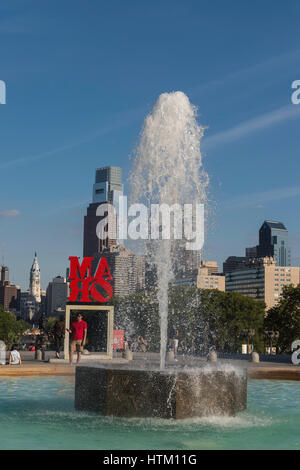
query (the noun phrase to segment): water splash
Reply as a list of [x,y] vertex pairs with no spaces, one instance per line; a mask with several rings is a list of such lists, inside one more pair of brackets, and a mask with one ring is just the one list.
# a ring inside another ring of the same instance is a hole
[[[202,167],[202,159],[200,149],[200,141],[203,135],[203,128],[197,122],[197,108],[190,103],[188,98],[182,91],[160,94],[150,114],[146,117],[134,158],[133,169],[130,176],[131,184],[131,202],[145,203],[150,210],[150,204],[198,204],[206,202],[206,190],[208,183],[208,177]],[[159,308],[161,337],[160,352],[160,367],[164,370],[168,332],[168,286],[174,275],[174,263],[179,251],[183,245],[172,240],[151,240],[151,243],[147,243],[147,261],[155,267],[157,275],[157,292]]]

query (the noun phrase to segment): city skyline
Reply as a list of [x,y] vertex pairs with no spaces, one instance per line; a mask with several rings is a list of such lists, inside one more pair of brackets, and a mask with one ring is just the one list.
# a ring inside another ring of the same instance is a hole
[[219,265],[230,255],[243,256],[245,247],[256,245],[258,228],[264,220],[283,220],[289,231],[293,266],[300,265],[300,233],[298,204],[300,193],[298,178],[300,163],[297,158],[300,106],[291,104],[292,82],[300,78],[298,67],[300,52],[297,48],[299,4],[292,1],[287,6],[266,2],[261,6],[218,3],[218,16],[214,5],[206,5],[205,19],[201,15],[201,3],[192,0],[188,3],[167,0],[163,3],[152,2],[151,8],[134,1],[125,5],[119,0],[100,6],[94,1],[87,10],[82,3],[74,1],[71,9],[61,4],[58,13],[54,2],[46,1],[46,13],[41,5],[29,2],[27,10],[23,10],[21,1],[2,3],[0,24],[1,80],[5,81],[7,90],[6,105],[0,105],[1,162],[0,249],[9,268],[11,282],[28,289],[28,274],[34,252],[38,251],[43,289],[57,274],[65,275],[69,255],[82,255],[84,212],[91,199],[91,186],[96,168],[104,166],[119,166],[123,169],[124,193],[129,193],[127,180],[131,164],[130,159],[145,116],[161,92],[182,90],[199,109],[199,122],[207,127],[202,143],[205,168],[210,177],[211,216],[208,222],[204,258],[216,260]]

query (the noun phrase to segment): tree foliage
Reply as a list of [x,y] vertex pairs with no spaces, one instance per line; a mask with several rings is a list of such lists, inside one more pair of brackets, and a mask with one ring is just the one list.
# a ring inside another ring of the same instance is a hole
[[18,343],[19,339],[25,331],[29,328],[29,324],[22,320],[17,321],[16,316],[12,313],[4,310],[3,306],[0,305],[0,340],[4,341],[9,349],[13,343]]
[[[264,303],[241,295],[237,293],[227,293],[216,290],[202,290],[195,287],[171,287],[169,294],[168,325],[170,334],[173,327],[177,328],[179,332],[179,341],[182,349],[187,352],[207,352],[208,348],[213,345],[217,346],[219,350],[226,352],[241,352],[241,345],[247,341],[242,331],[246,329],[255,329],[255,335],[251,341],[254,345],[255,351],[263,352],[263,341]],[[129,296],[123,299],[114,299],[113,303],[115,307],[115,324],[120,328],[125,329],[125,334],[130,337],[141,335],[147,340],[150,350],[158,351],[160,342],[160,332],[158,308],[156,293],[147,291]]]
[[282,295],[278,305],[270,309],[267,314],[265,321],[265,330],[279,331],[279,336],[277,344],[281,352],[289,352],[291,349],[291,345],[293,341],[300,338],[300,284],[297,287],[289,286],[284,287]]

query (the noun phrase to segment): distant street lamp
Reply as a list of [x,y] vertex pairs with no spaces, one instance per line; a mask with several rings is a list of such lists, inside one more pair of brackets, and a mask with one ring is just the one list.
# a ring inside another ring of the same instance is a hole
[[272,354],[272,349],[273,341],[278,339],[279,337],[279,332],[277,331],[270,330],[266,330],[264,333],[267,338],[268,338],[270,346],[270,354]]

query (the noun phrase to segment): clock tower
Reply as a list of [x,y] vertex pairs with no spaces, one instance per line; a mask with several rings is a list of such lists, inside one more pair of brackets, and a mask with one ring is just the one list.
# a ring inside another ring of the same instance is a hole
[[37,253],[35,253],[35,255],[32,266],[30,272],[30,282],[29,289],[30,295],[34,298],[37,303],[41,303],[40,279],[40,269],[37,257]]

